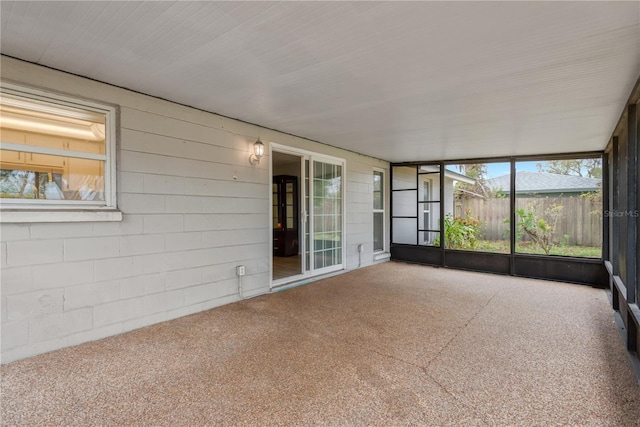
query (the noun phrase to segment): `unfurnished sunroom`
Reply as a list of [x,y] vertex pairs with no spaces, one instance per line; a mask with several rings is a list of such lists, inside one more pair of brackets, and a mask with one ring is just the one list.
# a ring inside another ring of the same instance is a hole
[[[628,350],[637,352],[638,298],[638,145],[639,5],[631,2],[493,3],[226,3],[162,3],[2,2],[2,154],[0,175],[2,252],[2,363],[117,334],[391,259],[441,266],[610,287],[614,311],[625,331]],[[559,185],[525,190],[519,177],[534,173]],[[594,185],[582,187],[576,177],[585,173]],[[508,177],[501,187],[490,184],[498,176]]]

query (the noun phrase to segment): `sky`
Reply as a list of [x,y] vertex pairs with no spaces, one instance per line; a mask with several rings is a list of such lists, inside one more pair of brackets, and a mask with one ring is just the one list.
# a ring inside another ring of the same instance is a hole
[[[510,162],[503,162],[499,163],[487,163],[487,170],[486,179],[494,178],[500,176],[510,173]],[[530,161],[526,162],[516,162],[517,171],[537,171],[536,164],[541,162],[539,161]],[[456,165],[447,165],[447,169],[457,172],[460,172]]]

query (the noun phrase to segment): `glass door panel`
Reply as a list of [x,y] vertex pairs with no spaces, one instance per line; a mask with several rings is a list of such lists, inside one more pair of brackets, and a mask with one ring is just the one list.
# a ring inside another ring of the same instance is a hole
[[342,265],[342,247],[343,243],[342,228],[342,166],[313,160],[313,240],[313,267],[316,270]]
[[304,231],[305,271],[309,271],[312,269],[311,260],[310,230],[310,186],[309,171],[310,165],[308,159],[304,159],[304,211],[303,215],[304,221]]

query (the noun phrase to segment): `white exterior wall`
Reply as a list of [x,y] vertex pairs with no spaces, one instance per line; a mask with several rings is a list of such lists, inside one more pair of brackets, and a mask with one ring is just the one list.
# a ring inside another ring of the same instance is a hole
[[455,216],[454,207],[454,180],[449,178],[445,176],[445,180],[444,203],[444,208],[445,214],[451,214]]
[[124,213],[122,222],[99,222],[0,224],[1,256],[1,355],[2,363],[101,338],[208,309],[239,300],[234,266],[241,264],[247,266],[242,288],[246,297],[268,292],[270,285],[271,217],[269,155],[265,156],[258,166],[251,166],[248,159],[258,135],[265,144],[271,142],[346,159],[346,269],[358,268],[357,244],[364,244],[362,266],[373,264],[373,167],[385,169],[387,209],[389,205],[389,166],[386,162],[82,78],[9,58],[1,57],[2,78],[15,83],[120,106],[117,169],[118,208]]

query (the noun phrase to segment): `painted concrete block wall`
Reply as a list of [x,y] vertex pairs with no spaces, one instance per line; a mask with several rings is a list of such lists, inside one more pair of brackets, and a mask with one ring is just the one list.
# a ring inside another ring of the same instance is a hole
[[120,112],[117,170],[118,206],[123,213],[122,222],[101,222],[0,224],[1,256],[1,355],[2,363],[109,336],[208,309],[239,300],[235,265],[245,264],[247,274],[242,281],[246,297],[268,292],[270,287],[271,228],[269,158],[265,157],[258,166],[251,166],[248,160],[252,145],[259,135],[264,142],[273,142],[346,159],[346,233],[347,269],[357,268],[360,261],[356,246],[363,243],[362,266],[374,263],[373,249],[372,180],[374,166],[389,171],[386,162],[82,78],[2,56],[1,61],[2,78],[12,82],[119,106]]

